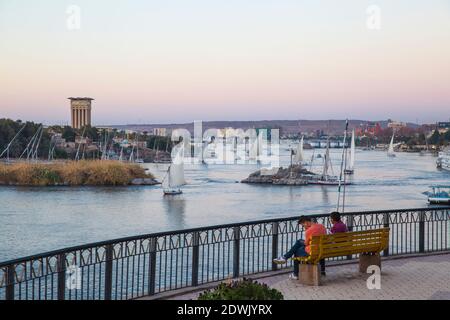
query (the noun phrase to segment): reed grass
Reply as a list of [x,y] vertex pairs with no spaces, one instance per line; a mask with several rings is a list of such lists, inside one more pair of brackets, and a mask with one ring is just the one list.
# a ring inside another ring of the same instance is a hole
[[61,185],[79,186],[80,185],[113,185],[129,185],[134,178],[154,178],[151,174],[147,174],[143,168],[136,164],[124,163],[116,161],[86,161],[73,161],[47,164],[26,162],[9,164],[0,164],[0,184],[15,185],[38,186]]

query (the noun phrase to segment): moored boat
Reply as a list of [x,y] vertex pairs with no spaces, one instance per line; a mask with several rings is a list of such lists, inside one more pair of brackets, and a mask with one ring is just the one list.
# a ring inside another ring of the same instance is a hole
[[319,179],[311,179],[308,184],[329,185],[337,186],[340,185],[348,185],[351,183],[344,180],[346,179],[340,180],[338,176],[333,175],[329,175],[329,170],[331,169],[332,171],[332,164],[330,156],[329,146],[330,146],[329,142],[328,140],[326,151],[324,157],[324,161],[323,170],[322,174]]
[[431,204],[450,204],[450,185],[433,185],[429,187],[433,190],[422,193],[428,196],[428,202]]
[[446,149],[446,150],[439,152],[437,162],[436,160],[437,168],[445,170],[450,171],[450,148]]

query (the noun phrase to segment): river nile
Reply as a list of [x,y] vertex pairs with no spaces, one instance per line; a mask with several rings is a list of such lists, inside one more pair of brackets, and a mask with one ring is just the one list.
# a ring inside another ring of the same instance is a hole
[[[163,198],[161,186],[111,187],[0,187],[0,261],[75,245],[127,236],[217,224],[308,214],[327,213],[335,208],[337,199],[337,186],[283,186],[251,185],[236,183],[258,169],[257,165],[187,165],[185,173],[188,184],[183,189],[183,195]],[[428,185],[436,183],[450,183],[450,174],[436,169],[436,158],[432,156],[398,152],[396,158],[388,158],[385,152],[357,150],[355,174],[351,179],[354,185],[347,186],[346,211],[427,207],[427,201],[422,192],[428,190]],[[160,180],[168,165],[161,164],[144,164]],[[332,148],[331,154],[335,173],[339,170],[341,150]],[[281,164],[286,166],[289,162],[288,150],[282,148]],[[316,159],[313,171],[320,172],[321,159]],[[312,150],[305,150],[306,159],[312,155]]]

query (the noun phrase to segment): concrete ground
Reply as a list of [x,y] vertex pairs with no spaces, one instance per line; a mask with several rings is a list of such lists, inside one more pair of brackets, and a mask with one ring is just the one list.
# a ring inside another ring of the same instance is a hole
[[[322,286],[316,287],[304,286],[295,281],[288,278],[288,274],[279,273],[265,278],[258,279],[258,281],[266,284],[282,292],[286,300],[302,300],[341,299],[345,300],[366,299],[397,300],[401,299],[440,300],[450,300],[450,254],[420,256],[386,260],[382,261],[382,270],[379,289],[368,289],[367,282],[369,275],[358,273],[358,264],[350,264],[327,267],[327,275],[322,278]],[[171,297],[169,299],[183,300],[194,299],[198,296],[199,292],[182,294]]]

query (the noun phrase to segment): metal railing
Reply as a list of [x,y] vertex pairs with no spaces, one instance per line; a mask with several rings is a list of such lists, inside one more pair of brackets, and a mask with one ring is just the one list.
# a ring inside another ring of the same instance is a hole
[[[274,270],[280,267],[272,263],[272,259],[284,252],[299,238],[303,238],[303,230],[297,224],[298,217],[293,217],[232,224],[144,235],[113,240],[73,247],[0,263],[0,299],[17,300],[32,299],[30,300],[65,299],[75,300],[86,299],[128,299],[157,294],[171,290],[187,287]],[[347,213],[343,217],[343,221],[354,231],[385,227],[390,227],[390,247],[383,252],[383,256],[443,251],[450,250],[450,207],[438,208],[410,209]],[[311,216],[329,228],[328,214]],[[354,256],[329,259],[331,261],[357,258]]]

